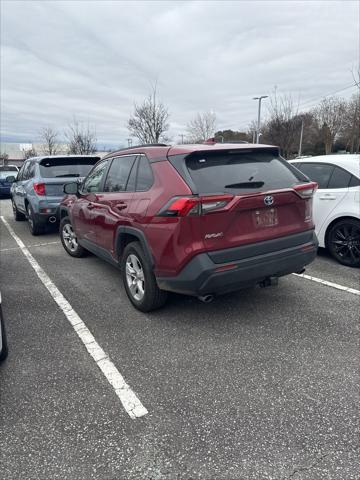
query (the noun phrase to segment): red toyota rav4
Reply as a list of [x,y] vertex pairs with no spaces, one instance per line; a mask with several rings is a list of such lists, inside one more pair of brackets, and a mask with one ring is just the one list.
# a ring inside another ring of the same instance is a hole
[[277,282],[278,277],[303,270],[315,257],[318,245],[312,218],[312,198],[317,185],[280,157],[278,149],[272,146],[244,144],[199,144],[174,146],[158,145],[140,146],[111,153],[98,162],[80,186],[76,182],[65,185],[64,190],[67,194],[60,207],[60,234],[64,248],[71,256],[80,257],[90,251],[120,267],[127,295],[135,307],[144,312],[163,306],[168,291],[197,296],[204,301],[210,301],[215,295],[258,284],[265,286]]

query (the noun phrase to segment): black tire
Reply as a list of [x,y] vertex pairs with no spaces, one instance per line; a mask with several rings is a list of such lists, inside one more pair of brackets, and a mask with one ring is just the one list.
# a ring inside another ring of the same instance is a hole
[[[129,299],[135,308],[143,312],[149,312],[160,308],[165,304],[167,297],[167,292],[163,291],[159,289],[152,269],[147,260],[139,242],[132,242],[127,245],[124,250],[121,261],[121,269],[124,286]],[[131,274],[131,266],[136,264]],[[132,284],[130,277],[133,281]]]
[[12,208],[15,221],[22,221],[26,219],[25,215],[18,210],[15,203],[13,199],[11,199],[12,204]]
[[69,217],[64,217],[60,222],[59,231],[62,244],[65,250],[70,256],[78,258],[85,257],[89,252],[79,244],[77,240],[76,234],[73,228]]
[[7,339],[6,335],[5,328],[2,315],[1,306],[0,307],[0,319],[1,327],[0,325],[2,344],[2,349],[0,353],[0,362],[4,361],[6,358],[8,354],[8,350]]
[[39,222],[35,217],[34,212],[29,202],[26,206],[27,215],[27,219],[30,232],[33,236],[36,236],[42,234],[45,227],[41,224]]
[[360,221],[356,219],[347,218],[349,219],[344,219],[337,222],[332,226],[328,234],[327,241],[327,246],[330,253],[338,262],[344,265],[352,267],[360,268]]

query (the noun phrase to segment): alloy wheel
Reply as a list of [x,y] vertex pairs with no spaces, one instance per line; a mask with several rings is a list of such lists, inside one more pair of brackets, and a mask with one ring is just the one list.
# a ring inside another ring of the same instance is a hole
[[140,261],[138,257],[134,254],[130,254],[127,258],[126,263],[126,278],[128,287],[133,298],[138,301],[142,300],[145,294],[145,285],[144,272]]
[[343,223],[336,228],[330,240],[331,245],[336,256],[337,256],[343,261],[349,264],[358,264],[360,261],[360,226],[348,223]]
[[75,233],[71,224],[67,223],[63,226],[62,233],[62,235],[66,248],[73,253],[77,251],[78,245],[77,238]]
[[28,221],[31,229],[32,231],[34,228],[34,220],[33,220],[31,208],[30,208],[28,204],[26,208]]

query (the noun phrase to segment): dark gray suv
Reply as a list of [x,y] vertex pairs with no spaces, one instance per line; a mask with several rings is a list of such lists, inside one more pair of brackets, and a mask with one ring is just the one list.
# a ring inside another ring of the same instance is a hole
[[100,158],[96,156],[73,155],[69,156],[47,156],[30,158],[25,161],[12,184],[10,193],[15,220],[20,220],[27,219],[31,233],[34,235],[40,234],[48,223],[56,223],[58,220],[58,208],[60,203],[64,196],[63,188],[66,183],[73,181],[81,181],[88,173],[93,166]]

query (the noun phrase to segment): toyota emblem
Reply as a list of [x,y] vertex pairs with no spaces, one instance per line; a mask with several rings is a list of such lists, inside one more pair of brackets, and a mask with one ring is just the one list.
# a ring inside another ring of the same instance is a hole
[[265,196],[264,199],[264,203],[265,205],[270,206],[274,203],[274,199],[273,197],[269,195],[270,196]]

